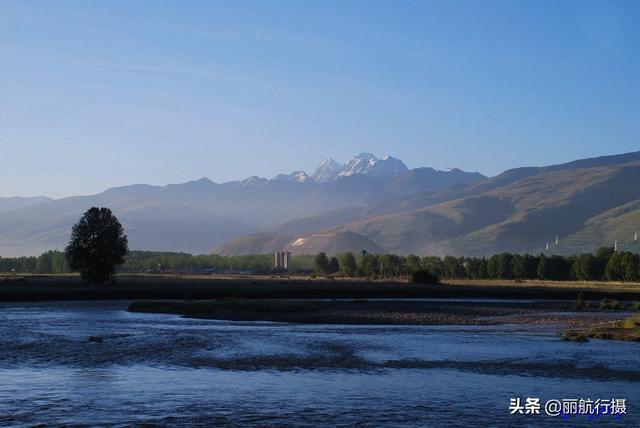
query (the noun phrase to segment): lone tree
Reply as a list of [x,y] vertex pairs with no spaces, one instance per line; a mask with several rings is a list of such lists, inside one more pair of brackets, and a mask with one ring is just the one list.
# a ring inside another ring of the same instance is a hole
[[123,233],[123,228],[121,224],[108,208],[101,208],[91,207],[73,227],[71,237],[66,250],[66,255],[72,270],[80,272],[83,280],[95,284],[102,283],[110,279],[115,272],[115,267],[125,262],[124,258],[128,251],[128,239]]

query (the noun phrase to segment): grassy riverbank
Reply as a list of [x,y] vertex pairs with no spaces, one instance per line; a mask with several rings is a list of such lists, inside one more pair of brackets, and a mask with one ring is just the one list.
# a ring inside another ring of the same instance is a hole
[[[627,313],[637,310],[640,299],[640,284],[620,283],[592,283],[533,281],[453,281],[440,284],[411,284],[405,280],[391,281],[374,281],[350,278],[319,278],[280,276],[218,276],[118,275],[112,283],[96,286],[85,285],[77,275],[0,275],[0,301],[131,300],[136,300],[129,310],[138,312],[171,313],[192,317],[242,321],[270,321],[303,323],[471,325],[488,324],[556,324],[563,326],[568,340],[586,340],[590,337],[635,340],[639,335],[636,329],[623,328],[614,323]],[[446,302],[417,300],[425,298],[452,299]],[[483,302],[463,300],[468,298],[492,300]],[[402,301],[387,299],[407,299]],[[348,301],[334,299],[353,299]]]
[[598,339],[622,340],[640,342],[640,314],[636,314],[619,320],[598,323],[581,329],[571,329],[567,330],[564,336],[565,340],[581,342],[584,342],[591,338]]
[[518,282],[514,281],[455,281],[426,285],[410,284],[406,280],[390,281],[371,281],[364,279],[340,278],[336,279],[280,276],[174,276],[152,275],[118,275],[112,283],[93,287],[83,283],[77,275],[0,275],[0,301],[92,300],[145,299],[205,299],[228,298],[262,299],[293,298],[297,299],[314,298],[482,298],[505,299],[556,299],[575,300],[580,292],[587,299],[593,300],[610,299],[630,301],[640,300],[640,285],[625,283],[584,283],[537,281]]

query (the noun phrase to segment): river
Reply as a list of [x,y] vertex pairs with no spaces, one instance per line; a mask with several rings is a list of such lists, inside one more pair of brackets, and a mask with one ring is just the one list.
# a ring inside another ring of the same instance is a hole
[[133,424],[190,425],[417,426],[556,426],[565,422],[560,416],[509,414],[510,398],[540,397],[542,403],[551,399],[627,399],[627,415],[620,418],[606,415],[593,422],[582,416],[571,417],[568,423],[589,426],[599,425],[640,426],[640,344],[593,340],[587,343],[562,342],[555,326],[382,326],[310,325],[185,319],[174,315],[127,313],[127,302],[56,302],[0,305],[0,426],[63,425],[129,425]]

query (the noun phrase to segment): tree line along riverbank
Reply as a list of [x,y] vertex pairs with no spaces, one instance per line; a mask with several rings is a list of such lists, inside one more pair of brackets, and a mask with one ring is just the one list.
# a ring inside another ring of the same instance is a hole
[[[502,253],[487,257],[421,256],[412,255],[402,256],[391,254],[345,253],[331,257],[323,253],[312,255],[292,255],[289,273],[298,275],[319,276],[364,277],[368,279],[392,279],[400,277],[408,277],[417,272],[427,272],[435,278],[449,280],[465,279],[476,280],[543,280],[566,281],[621,281],[640,282],[640,255],[630,252],[621,252],[604,246],[596,252],[569,256],[542,254],[534,255],[528,254]],[[237,256],[203,255],[168,252],[130,251],[125,258],[125,263],[117,268],[120,273],[240,273],[266,274],[275,272],[273,268],[273,254]],[[70,269],[64,252],[48,251],[37,257],[0,258],[0,272],[25,273],[69,273]]]

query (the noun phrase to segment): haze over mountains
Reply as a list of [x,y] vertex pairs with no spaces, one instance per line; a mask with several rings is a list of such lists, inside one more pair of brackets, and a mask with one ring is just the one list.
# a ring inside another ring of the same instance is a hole
[[255,177],[224,183],[215,183],[206,178],[168,186],[135,185],[113,188],[99,194],[51,200],[46,198],[26,199],[0,198],[0,256],[35,255],[49,249],[64,249],[73,223],[91,206],[109,206],[123,223],[132,249],[179,251],[232,255],[270,252],[285,249],[298,253],[359,251],[427,254],[488,255],[502,251],[541,252],[550,242],[550,251],[564,254],[589,251],[617,240],[622,247],[635,248],[634,234],[640,227],[640,151],[627,154],[582,160],[560,165],[512,169],[492,178],[456,169],[438,171],[431,168],[408,169],[401,160],[388,156],[381,159],[364,152],[342,165],[330,159],[324,160],[310,175],[302,171],[279,175],[271,179]]
[[46,197],[19,197],[12,197],[4,198],[0,197],[0,214],[6,212],[28,207],[44,202],[51,201],[51,199]]

